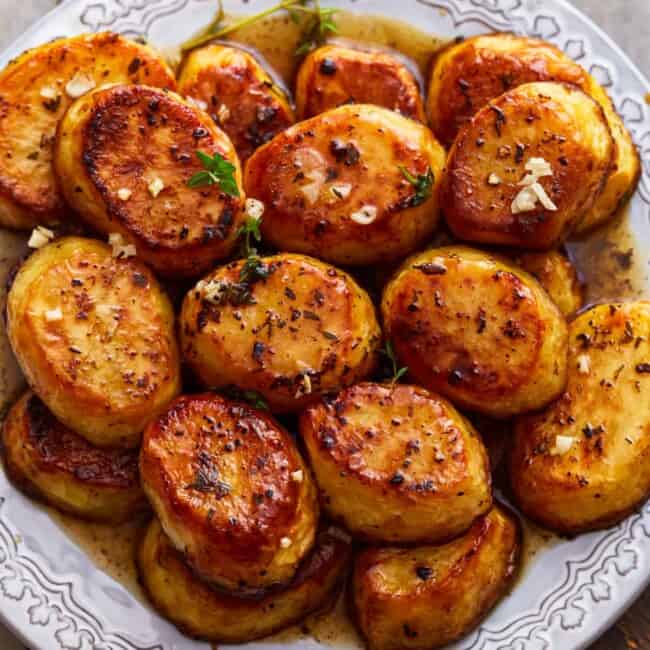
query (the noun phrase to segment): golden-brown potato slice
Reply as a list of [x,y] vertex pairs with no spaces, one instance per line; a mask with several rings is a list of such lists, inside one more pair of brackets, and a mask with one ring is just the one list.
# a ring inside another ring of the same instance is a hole
[[295,122],[293,110],[283,90],[276,85],[271,77],[255,57],[239,48],[215,44],[190,51],[180,70],[178,92],[206,110],[231,139],[243,164],[255,149]]
[[207,394],[179,397],[160,418],[149,425],[145,431],[140,463],[141,478],[145,491],[174,546],[185,553],[187,561],[203,578],[232,591],[257,593],[262,589],[289,583],[300,563],[313,547],[318,523],[318,501],[313,480],[290,435],[265,412],[253,409],[245,404]]
[[57,124],[74,98],[95,86],[110,83],[146,83],[152,86],[175,88],[174,75],[162,58],[148,47],[112,33],[98,33],[57,40],[28,51],[9,64],[0,74],[0,225],[12,228],[31,228],[38,224],[49,224],[66,219],[67,211],[63,197],[57,188],[51,165],[53,144]]
[[438,218],[438,188],[445,162],[445,152],[425,126],[386,109],[367,105],[357,105],[338,108],[293,126],[256,151],[248,161],[245,171],[246,192],[266,203],[266,212],[262,228],[266,240],[281,249],[309,254],[340,264],[363,265],[398,259],[411,252],[434,231]]
[[272,410],[280,412],[295,411],[316,399],[319,394],[336,390],[366,377],[374,369],[380,333],[373,304],[365,291],[347,274],[315,259],[293,254],[282,254],[261,259],[261,267],[267,278],[242,282],[243,259],[215,270],[186,295],[181,314],[181,338],[184,357],[205,386],[219,388],[235,385],[243,389],[257,391],[267,400]]
[[146,423],[162,411],[177,393],[180,385],[179,357],[174,330],[174,316],[170,302],[149,269],[133,259],[118,259],[112,256],[110,247],[96,240],[68,237],[53,242],[38,250],[23,263],[14,280],[7,298],[7,329],[10,342],[29,384],[59,420],[97,446],[137,446]]
[[184,633],[192,637],[219,643],[243,643],[267,636],[298,622],[309,614],[327,606],[339,590],[344,580],[350,555],[350,544],[336,531],[320,533],[313,551],[301,566],[290,584],[283,589],[257,600],[240,598],[227,592],[215,590],[197,578],[185,562],[183,556],[171,545],[157,519],[150,524],[136,557],[141,582],[153,604],[164,617],[171,621]]
[[575,232],[582,233],[601,225],[618,212],[632,196],[638,184],[641,174],[641,162],[639,153],[633,141],[630,133],[615,109],[612,101],[602,88],[592,79],[590,94],[601,104],[607,118],[616,147],[616,151],[613,168],[602,192],[596,199],[592,207],[577,225]]
[[299,119],[306,119],[343,105],[353,103],[372,104],[396,111],[407,117],[424,122],[425,116],[423,102],[417,81],[404,62],[384,51],[376,50],[365,50],[339,44],[331,44],[316,49],[305,58],[298,72],[296,83],[296,102]]
[[461,128],[467,124],[476,112],[503,93],[523,84],[541,81],[563,82],[575,85],[588,92],[591,77],[585,70],[553,45],[538,39],[506,33],[492,33],[473,37],[451,45],[440,52],[436,58],[431,71],[427,107],[432,128],[440,142],[446,147],[450,147]]
[[448,225],[456,236],[463,240],[544,250],[559,244],[572,232],[591,207],[604,186],[612,167],[616,150],[604,112],[598,103],[576,87],[548,82],[522,85],[497,98],[478,112],[459,134],[449,154],[446,179],[442,192],[442,206]]
[[444,146],[450,147],[459,131],[477,111],[503,93],[522,84],[540,81],[555,81],[576,85],[589,94],[602,106],[616,144],[615,167],[608,179],[603,192],[597,197],[593,206],[577,226],[575,232],[583,232],[606,221],[631,195],[636,187],[640,174],[640,158],[629,133],[606,93],[589,73],[551,44],[532,38],[498,33],[474,37],[444,49],[436,59],[432,72],[428,100],[428,111],[433,131]]
[[572,534],[608,526],[621,520],[650,495],[650,440],[648,436],[650,417],[647,407],[650,391],[650,302],[617,305],[600,305],[582,314],[569,325],[569,376],[567,388],[563,396],[540,413],[518,419],[510,469],[512,486],[518,502],[525,514],[545,526],[562,533]]
[[558,250],[535,253],[524,253],[514,256],[513,261],[537,279],[563,314],[567,316],[576,312],[583,306],[584,298],[584,288],[579,279],[575,268],[566,256]]
[[[239,162],[230,140],[213,122],[206,113],[172,93],[146,86],[113,85],[85,95],[69,108],[58,129],[54,157],[55,171],[66,199],[89,225],[105,234],[117,233],[136,247],[137,254],[159,273],[169,276],[193,276],[209,270],[214,262],[228,256],[234,247],[238,228],[243,220],[243,195]],[[197,150],[211,156],[219,154],[236,167],[233,173],[238,195],[225,194],[218,183],[196,187],[187,186],[189,179],[204,168],[196,154]]]
[[357,622],[370,650],[430,650],[441,647],[463,636],[473,629],[508,591],[519,566],[521,543],[521,527],[516,517],[502,507],[494,507],[487,515],[479,519],[465,535],[443,546],[422,546],[410,549],[386,548],[370,548],[361,552],[356,560],[353,574],[352,593]]
[[430,543],[452,538],[467,530],[476,518],[490,510],[492,503],[489,458],[477,432],[447,401],[417,386],[364,383],[344,390],[335,398],[329,398],[303,412],[300,419],[300,429],[321,494],[321,502],[328,514],[345,525],[354,535],[376,542],[399,543]]
[[476,250],[459,246],[428,250],[407,260],[385,289],[382,301],[382,312],[386,335],[391,338],[397,355],[417,382],[445,396],[458,405],[495,417],[505,417],[542,407],[561,393],[566,382],[567,326],[558,309],[534,278],[504,259]]
[[148,504],[140,485],[138,471],[138,453],[133,450],[106,450],[94,447],[88,441],[57,421],[40,399],[28,390],[10,410],[4,422],[2,435],[3,453],[8,474],[14,483],[27,493],[63,511],[86,519],[103,522],[122,522],[147,509]]

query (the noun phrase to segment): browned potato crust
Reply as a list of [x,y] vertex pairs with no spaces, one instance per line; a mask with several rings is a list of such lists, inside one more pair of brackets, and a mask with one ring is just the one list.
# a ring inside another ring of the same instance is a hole
[[339,535],[327,532],[320,532],[315,548],[302,564],[293,580],[286,588],[257,600],[239,598],[226,592],[216,590],[198,579],[166,536],[157,519],[150,524],[136,558],[141,582],[153,604],[164,617],[171,621],[186,635],[208,641],[223,643],[243,643],[267,636],[298,622],[309,614],[328,605],[336,594],[344,579],[350,555],[350,544]]
[[83,85],[73,84],[70,88],[74,96],[83,90],[84,77],[88,75],[87,87],[109,83],[146,83],[152,86],[175,88],[175,81],[172,72],[161,58],[149,47],[129,40],[117,34],[105,32],[57,40],[27,51],[7,66],[0,74],[0,225],[11,228],[31,228],[38,224],[51,224],[65,219],[68,214],[63,197],[56,184],[51,165],[53,145],[57,123],[74,99],[65,89],[76,78],[81,80]]
[[58,422],[38,397],[28,390],[13,406],[4,421],[2,438],[5,466],[12,481],[25,492],[65,512],[90,520],[105,522],[123,522],[147,508],[147,502],[139,483],[137,451],[105,450],[94,447],[86,440]]
[[146,423],[165,409],[180,387],[179,357],[174,330],[174,316],[170,302],[149,269],[133,259],[115,259],[107,245],[96,240],[69,237],[52,242],[34,253],[23,263],[14,280],[7,298],[7,331],[11,345],[29,384],[59,420],[97,446],[137,446]]
[[[105,234],[118,233],[127,241],[135,245],[138,255],[159,273],[168,276],[194,276],[210,269],[214,262],[228,256],[234,247],[238,228],[243,220],[243,195],[239,162],[231,142],[204,112],[172,93],[145,86],[118,85],[97,90],[83,97],[69,108],[58,129],[54,163],[58,179],[66,199],[89,225]],[[241,196],[231,196],[221,191],[218,184],[196,188],[188,187],[188,180],[197,172],[204,169],[196,154],[197,149],[211,156],[217,152],[235,166],[235,179]]]
[[[561,243],[581,221],[604,186],[612,167],[616,150],[603,110],[593,99],[575,87],[553,83],[535,83],[520,86],[497,98],[478,112],[459,134],[449,154],[446,179],[442,192],[442,206],[448,225],[458,238],[470,241],[523,247],[533,249],[548,249]],[[536,196],[530,204],[517,208],[519,196],[530,190],[523,185],[531,178],[530,165],[548,165],[549,172],[538,178],[535,187],[541,186],[551,204],[546,205]]]
[[255,57],[239,48],[213,44],[190,52],[182,66],[178,82],[179,93],[203,107],[231,139],[243,164],[255,149],[295,122],[293,110],[283,90],[274,84],[271,77]]
[[410,549],[384,548],[370,548],[360,553],[356,561],[353,574],[352,593],[359,628],[366,640],[369,650],[433,650],[460,638],[473,629],[509,590],[520,562],[521,528],[517,518],[503,508],[495,506],[490,513],[476,521],[465,535],[443,546],[423,546]]
[[325,392],[334,391],[364,378],[373,370],[381,334],[371,299],[349,275],[317,260],[299,255],[282,254],[262,259],[263,268],[268,272],[268,278],[242,284],[240,277],[244,261],[238,261],[217,269],[186,295],[181,314],[181,340],[184,357],[205,386],[216,388],[236,385],[243,389],[257,391],[267,400],[272,410],[282,412],[298,410]]
[[160,418],[149,425],[145,431],[140,463],[141,478],[145,491],[174,546],[185,553],[187,561],[201,577],[232,591],[252,592],[289,582],[303,559],[313,547],[318,523],[317,494],[311,476],[290,435],[266,413],[212,394],[179,397]]
[[585,70],[553,45],[538,39],[506,33],[495,33],[472,37],[451,45],[440,52],[436,58],[431,71],[427,107],[432,128],[438,139],[444,146],[450,147],[461,128],[467,124],[476,112],[503,93],[523,84],[541,81],[563,82],[575,85],[589,93],[590,77]]
[[513,258],[514,262],[537,279],[563,314],[567,316],[576,312],[583,306],[584,298],[584,288],[579,279],[575,268],[566,256],[559,251],[555,250],[539,253],[525,253],[517,255]]
[[402,60],[384,51],[364,49],[336,44],[319,47],[308,55],[300,66],[296,82],[296,102],[299,119],[306,119],[348,103],[372,104],[396,111],[407,117],[424,122],[425,116],[423,103],[418,84],[414,76]]
[[647,406],[650,394],[650,302],[618,305],[600,305],[582,314],[569,325],[569,378],[564,395],[541,413],[517,419],[510,469],[513,492],[524,513],[541,524],[562,533],[574,534],[611,525],[623,519],[650,495],[650,440],[648,433],[650,422]]
[[447,401],[417,386],[365,383],[346,389],[336,397],[309,408],[300,417],[300,428],[321,493],[321,501],[328,514],[345,525],[355,536],[376,542],[397,543],[430,543],[452,538],[467,530],[476,518],[490,510],[492,504],[491,485],[488,456],[476,431]]
[[504,417],[540,408],[559,395],[566,384],[567,327],[564,318],[535,279],[506,260],[474,249],[457,246],[430,250],[408,259],[383,291],[382,310],[386,335],[392,339],[395,351],[414,379],[423,385],[445,396],[458,405],[495,417]]
[[[338,108],[291,127],[255,153],[248,161],[245,170],[246,192],[266,203],[266,212],[262,228],[265,239],[278,248],[313,255],[335,263],[350,265],[364,265],[399,259],[411,252],[433,232],[438,220],[438,189],[445,162],[445,152],[425,126],[386,109],[367,105],[356,105]],[[415,187],[405,176],[404,169],[415,179],[431,171],[433,178],[430,196],[419,197]]]

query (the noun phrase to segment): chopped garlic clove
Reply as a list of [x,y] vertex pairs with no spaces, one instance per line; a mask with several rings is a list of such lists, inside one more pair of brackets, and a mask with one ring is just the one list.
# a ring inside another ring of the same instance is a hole
[[292,544],[292,540],[288,537],[282,537],[280,541],[280,546],[284,549],[285,549],[289,548]]
[[364,205],[360,210],[350,215],[351,220],[361,225],[368,225],[372,223],[376,220],[378,211],[376,206],[372,205]]
[[148,186],[148,190],[152,197],[155,198],[160,194],[165,187],[164,181],[158,177],[154,177],[150,182]]
[[578,356],[577,361],[577,365],[578,371],[582,374],[589,374],[590,370],[590,358],[587,354],[583,354]]
[[348,198],[351,192],[352,188],[352,184],[336,184],[331,186],[330,190],[333,195],[339,199],[344,199]]
[[41,88],[40,92],[40,96],[44,98],[44,99],[48,99],[53,100],[58,96],[58,92],[56,88],[50,86],[46,86]]
[[195,106],[200,109],[205,111],[208,109],[208,105],[205,101],[195,98],[188,96],[187,95],[186,99],[189,103]]
[[562,455],[566,453],[570,450],[572,446],[575,441],[575,438],[571,436],[557,435],[556,438],[555,445],[550,451],[551,455]]
[[45,320],[48,322],[54,322],[62,320],[63,316],[61,308],[57,308],[50,310],[45,311]]
[[230,110],[228,108],[225,104],[221,104],[217,112],[217,116],[221,125],[230,118],[231,114]]
[[550,198],[543,187],[540,183],[536,182],[531,185],[530,188],[535,194],[537,198],[544,208],[551,211],[556,211],[558,208]]
[[520,191],[512,202],[511,209],[512,214],[517,214],[523,212],[531,211],[535,209],[537,202],[537,194],[529,187],[525,187]]
[[86,72],[78,71],[66,85],[65,90],[69,97],[76,99],[76,98],[80,97],[96,87],[96,83],[92,77]]
[[525,169],[538,178],[546,176],[552,176],[553,172],[549,162],[540,157],[532,157],[525,163]]
[[109,233],[108,243],[112,248],[112,256],[120,259],[132,257],[136,256],[136,247],[132,244],[127,244],[120,233]]
[[117,195],[120,200],[125,201],[129,200],[132,195],[132,191],[128,188],[121,188],[117,190]]
[[494,173],[490,173],[488,177],[487,182],[489,185],[496,186],[501,184],[501,179],[498,175]]
[[291,477],[292,481],[298,482],[302,482],[304,477],[304,475],[303,470],[298,470],[296,471],[291,473]]
[[249,218],[257,220],[261,219],[264,213],[265,209],[264,203],[256,199],[252,198],[248,198],[245,202],[245,210],[246,214]]
[[32,232],[30,238],[28,242],[28,247],[38,249],[44,246],[51,241],[54,237],[54,232],[47,228],[41,226],[37,226]]

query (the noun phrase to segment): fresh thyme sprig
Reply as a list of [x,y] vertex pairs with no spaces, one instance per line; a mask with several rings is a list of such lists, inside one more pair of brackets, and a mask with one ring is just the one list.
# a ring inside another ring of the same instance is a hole
[[238,237],[244,237],[242,251],[245,261],[240,271],[240,277],[239,279],[241,283],[251,283],[260,279],[264,279],[269,276],[269,271],[268,267],[264,265],[253,242],[260,242],[262,238],[260,228],[261,222],[261,218],[249,217],[244,224],[237,232]]
[[215,153],[212,157],[201,151],[196,151],[197,156],[205,169],[195,173],[188,181],[187,185],[191,188],[195,188],[217,184],[223,192],[231,196],[239,197],[240,193],[234,176],[236,169],[235,165],[229,162],[223,157],[219,153]]
[[[228,25],[223,25],[224,17],[222,2],[218,0],[219,8],[217,15],[203,33],[186,41],[181,46],[182,52],[187,52],[215,40],[220,39],[229,34],[256,22],[281,10],[288,10],[293,20],[300,24],[303,16],[307,17],[303,31],[303,36],[296,52],[297,55],[305,54],[324,42],[328,34],[337,33],[338,29],[333,17],[336,9],[321,8],[319,0],[283,0],[265,10],[253,15],[242,18]],[[308,5],[313,3],[313,7]]]
[[412,184],[415,189],[415,195],[410,199],[409,204],[412,207],[419,206],[431,197],[433,184],[435,179],[433,172],[429,166],[427,173],[416,177],[412,174],[403,166],[399,166],[399,168],[405,178]]
[[379,351],[390,360],[392,367],[392,374],[391,383],[397,383],[408,371],[408,366],[399,367],[397,358],[394,351],[391,341],[387,339],[384,348]]

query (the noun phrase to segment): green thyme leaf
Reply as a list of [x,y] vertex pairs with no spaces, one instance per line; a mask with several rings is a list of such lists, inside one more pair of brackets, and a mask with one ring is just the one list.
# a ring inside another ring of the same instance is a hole
[[218,153],[215,153],[212,157],[201,151],[196,151],[197,157],[205,169],[195,173],[188,181],[187,184],[190,188],[196,188],[205,186],[218,185],[223,192],[231,196],[239,197],[240,193],[234,175],[236,170],[235,166]]
[[415,189],[415,193],[409,201],[409,207],[415,207],[420,205],[431,197],[433,184],[435,179],[433,172],[429,166],[426,175],[418,175],[417,177],[412,174],[403,166],[398,166],[403,175],[411,184]]
[[408,371],[408,367],[398,367],[398,360],[393,347],[391,341],[387,340],[384,347],[380,352],[390,360],[392,367],[392,376],[391,383],[397,383]]

